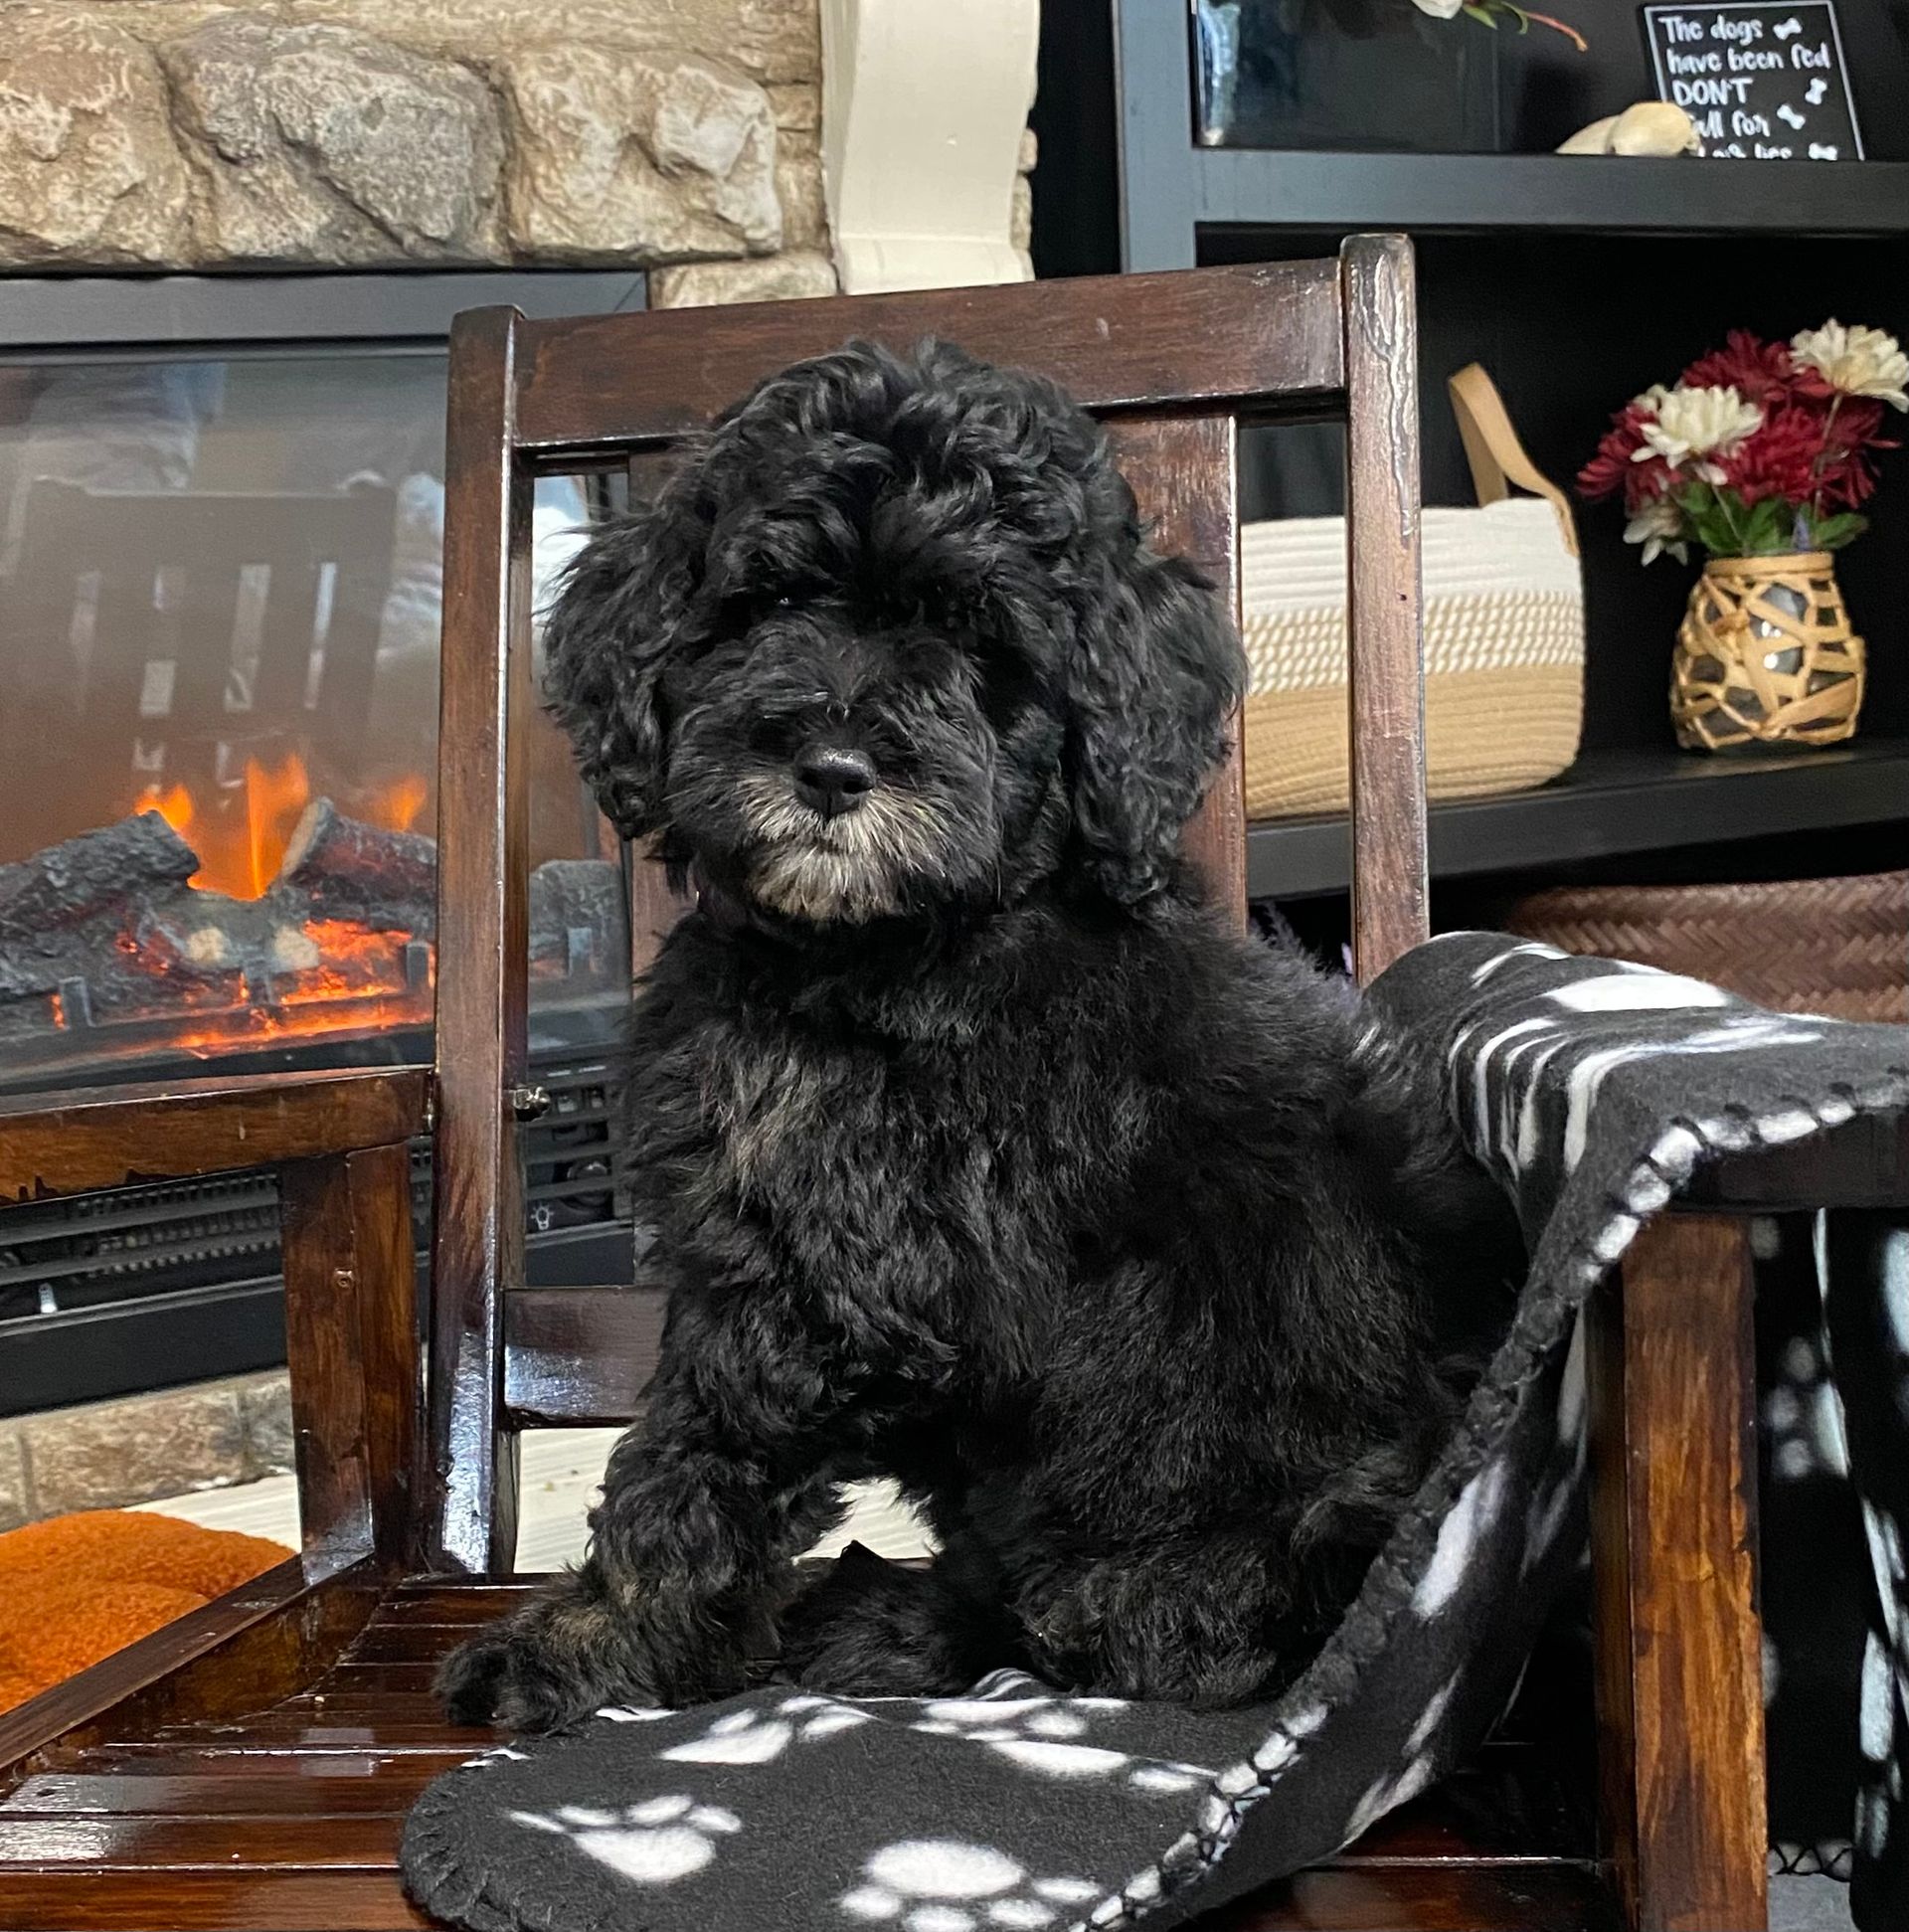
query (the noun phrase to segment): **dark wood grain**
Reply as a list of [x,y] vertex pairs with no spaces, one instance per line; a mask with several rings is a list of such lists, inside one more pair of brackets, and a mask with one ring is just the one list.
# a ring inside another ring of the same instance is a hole
[[357,1306],[365,1379],[365,1470],[371,1505],[373,1551],[388,1570],[421,1559],[424,1540],[417,1501],[425,1487],[421,1465],[423,1445],[424,1353],[421,1343],[415,1240],[411,1214],[410,1157],[406,1146],[390,1146],[353,1153],[346,1162],[356,1260]]
[[355,1642],[339,1669],[387,1667],[430,1669],[465,1626],[443,1623],[385,1623],[372,1624]]
[[0,1199],[24,1199],[117,1185],[131,1179],[186,1177],[277,1163],[401,1142],[423,1132],[429,1119],[432,1073],[425,1067],[296,1075],[264,1075],[126,1085],[109,1090],[0,1098]]
[[1597,1855],[1595,1817],[1587,1796],[1561,1771],[1553,1741],[1536,1744],[1485,1744],[1472,1761],[1431,1792],[1387,1815],[1360,1839],[1324,1862],[1335,1865],[1464,1863],[1511,1864],[1592,1863]]
[[234,1760],[275,1753],[308,1758],[331,1754],[387,1756],[419,1752],[475,1754],[493,1741],[490,1731],[447,1724],[431,1698],[421,1694],[394,1704],[393,1710],[366,1717],[351,1714],[334,1721],[323,1710],[299,1700],[260,1711],[246,1712],[223,1726],[202,1721],[157,1727],[136,1739],[115,1740],[112,1747],[129,1759],[148,1751],[162,1752],[189,1746],[207,1757]]
[[246,1750],[241,1743],[222,1748],[191,1735],[168,1741],[149,1739],[95,1746],[60,1759],[60,1767],[87,1775],[145,1778],[235,1777],[299,1784],[314,1780],[410,1778],[418,1790],[434,1776],[463,1765],[493,1741],[485,1731],[462,1732],[455,1746],[389,1751],[345,1744],[328,1751],[303,1750],[288,1742]]
[[287,1166],[280,1181],[287,1357],[303,1542],[372,1550],[393,1567],[410,1553],[421,1385],[408,1148],[401,1144]]
[[409,1661],[438,1655],[445,1640],[442,1633],[457,1633],[506,1614],[528,1596],[535,1584],[527,1580],[472,1599],[415,1599],[408,1609],[392,1594],[353,1644],[346,1661]]
[[331,1815],[315,1826],[309,1817],[276,1818],[108,1816],[41,1818],[0,1813],[0,1875],[10,1866],[85,1865],[97,1870],[191,1870],[264,1872],[335,1867],[393,1871],[403,1819],[402,1813]]
[[418,1578],[391,1592],[380,1607],[377,1629],[412,1624],[452,1625],[482,1622],[504,1614],[531,1595],[538,1586],[535,1579],[473,1579],[468,1582],[448,1582],[434,1578]]
[[0,1799],[0,1822],[21,1814],[43,1819],[74,1817],[330,1818],[344,1816],[403,1816],[430,1774],[407,1761],[367,1770],[362,1761],[339,1766],[336,1759],[314,1761],[299,1777],[265,1779],[213,1771],[184,1775],[58,1771],[32,1775]]
[[589,1287],[576,1289],[518,1290],[507,1297],[504,1327],[506,1346],[503,1400],[513,1419],[524,1426],[622,1423],[634,1415],[656,1364],[666,1311],[666,1295],[658,1288]]
[[318,1551],[288,1561],[177,1620],[0,1717],[0,1773],[10,1766],[41,1767],[32,1760],[54,1745],[73,1751],[97,1743],[107,1734],[130,1734],[182,1717],[217,1719],[268,1705],[309,1683],[337,1659],[377,1606],[377,1584],[368,1560],[345,1561],[332,1552]]
[[483,309],[458,317],[450,344],[441,664],[436,1024],[439,1117],[434,1142],[429,1508],[435,1517],[426,1539],[432,1567],[479,1572],[508,1569],[515,1544],[516,1436],[503,1427],[497,1399],[503,1289],[522,1281],[523,1179],[509,1093],[525,1066],[527,944],[527,811],[522,723],[532,704],[528,630],[530,479],[515,454],[520,316],[513,309]]
[[394,1872],[254,1872],[242,1869],[221,1872],[76,1871],[8,1872],[5,1877],[5,1923],[9,1932],[429,1932],[437,1924],[410,1905]]
[[1336,270],[1331,263],[1303,262],[1206,269],[1182,274],[1106,277],[727,307],[717,316],[706,310],[661,310],[521,324],[516,423],[520,447],[559,467],[590,459],[626,461],[630,445],[668,441],[701,427],[767,374],[859,337],[906,349],[929,335],[950,339],[976,356],[1049,375],[1096,413],[1152,412],[1173,406],[1226,406],[1265,412],[1317,405],[1342,388],[1342,348],[1336,325]]
[[1909,1113],[1860,1117],[1790,1147],[1725,1159],[1695,1174],[1684,1199],[1692,1207],[1764,1214],[1824,1208],[1887,1208],[1909,1203]]
[[[1114,441],[1118,458],[1160,553],[1184,555],[1208,576],[1236,627],[1240,621],[1237,421],[1232,415],[1166,417],[1118,426]],[[1184,846],[1205,879],[1210,897],[1244,929],[1247,913],[1245,872],[1246,836],[1243,755],[1236,718],[1227,757],[1215,775],[1198,813],[1186,829]]]
[[689,908],[690,900],[671,891],[664,866],[646,852],[633,847],[629,849],[626,872],[629,910],[630,963],[632,981],[639,980],[654,960],[666,935]]
[[429,1695],[437,1663],[456,1640],[452,1634],[441,1630],[429,1634],[434,1640],[418,1657],[404,1661],[374,1660],[341,1663],[309,1689],[279,1708],[301,1707],[322,1714],[327,1720],[340,1722],[386,1717],[404,1700]]
[[1755,1584],[1755,1390],[1749,1251],[1743,1223],[1673,1214],[1649,1226],[1588,1311],[1600,1781],[1606,1846],[1635,1932],[1760,1932],[1766,1921],[1764,1746],[1760,1632]]
[[[633,982],[642,978],[667,934],[690,905],[689,899],[671,891],[664,867],[648,847],[630,846],[619,852],[624,863],[629,910],[630,968]],[[628,503],[633,507],[652,501],[676,465],[677,453],[667,446],[637,450],[626,460]]]
[[1353,949],[1356,974],[1364,982],[1429,935],[1423,728],[1417,338],[1411,248],[1401,237],[1356,237],[1343,251],[1347,430],[1348,628]]
[[1199,1918],[1200,1932],[1622,1932],[1622,1919],[1608,1890],[1591,1867],[1571,1865],[1456,1867],[1438,1864],[1323,1868],[1306,1872]]

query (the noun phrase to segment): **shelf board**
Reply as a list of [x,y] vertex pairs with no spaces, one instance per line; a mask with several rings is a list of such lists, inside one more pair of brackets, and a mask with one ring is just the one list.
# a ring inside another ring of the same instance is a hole
[[[1435,805],[1430,812],[1430,867],[1435,878],[1539,869],[1615,855],[1755,838],[1788,832],[1909,820],[1909,739],[1873,738],[1828,750],[1719,757],[1666,751],[1587,751],[1561,779],[1534,790]],[[1349,876],[1349,833],[1344,817],[1312,816],[1256,823],[1249,828],[1248,885],[1252,897],[1303,897],[1344,890]]]
[[1330,152],[1201,148],[1194,150],[1195,220],[1205,226],[1348,232],[1367,229],[1461,232],[1526,230],[1661,236],[1789,233],[1814,237],[1879,237],[1909,234],[1909,162],[1771,162],[1630,157]]

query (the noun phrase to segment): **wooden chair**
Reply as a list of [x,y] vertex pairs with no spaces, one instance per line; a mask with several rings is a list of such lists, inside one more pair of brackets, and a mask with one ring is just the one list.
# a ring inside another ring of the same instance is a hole
[[[302,1555],[0,1720],[0,1917],[10,1928],[416,1926],[393,1869],[402,1813],[425,1780],[476,1751],[482,1734],[445,1727],[428,1693],[434,1662],[462,1633],[514,1604],[515,1444],[521,1428],[627,1417],[653,1360],[660,1316],[653,1297],[623,1289],[526,1291],[517,1118],[537,1103],[525,1086],[527,558],[531,481],[548,471],[645,461],[769,370],[857,334],[904,344],[930,332],[1058,378],[1110,422],[1136,492],[1168,545],[1193,554],[1235,596],[1235,439],[1239,421],[1343,415],[1349,436],[1357,968],[1368,975],[1427,933],[1420,712],[1413,297],[1406,244],[1361,238],[1333,262],[540,323],[503,308],[462,316],[452,340],[445,581],[436,1067],[14,1103],[0,1111],[0,1188],[6,1196],[275,1162],[283,1175],[287,1326],[304,1527]],[[1213,1921],[1232,1927],[1617,1927],[1742,1932],[1763,1922],[1760,1709],[1745,1479],[1751,1406],[1744,1246],[1731,1223],[1700,1216],[1652,1233],[1600,1316],[1597,1357],[1605,1845],[1559,1788],[1541,1744],[1496,1743],[1449,1787],[1383,1822],[1358,1847]],[[1900,1137],[1815,1148],[1787,1179],[1760,1169],[1753,1203],[1715,1179],[1715,1208],[1899,1189],[1909,1165]],[[421,1385],[404,1181],[403,1142],[434,1125],[436,1170],[428,1372]],[[1217,783],[1191,837],[1217,898],[1243,915],[1243,818],[1237,762]]]

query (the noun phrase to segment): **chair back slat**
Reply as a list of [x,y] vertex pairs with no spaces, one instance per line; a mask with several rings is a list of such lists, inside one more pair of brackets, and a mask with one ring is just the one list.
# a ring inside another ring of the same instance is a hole
[[1363,983],[1429,935],[1424,747],[1416,317],[1409,242],[1397,237],[1357,237],[1345,245],[1343,308],[1347,424],[1346,510],[1348,537],[1348,691],[1351,762],[1352,929],[1355,973]]
[[1332,262],[1301,262],[1161,274],[1006,285],[527,322],[522,331],[524,379],[517,398],[519,446],[546,464],[623,457],[632,445],[668,440],[700,428],[768,373],[861,337],[904,349],[931,335],[946,338],[980,358],[1042,372],[1098,414],[1250,406],[1279,412],[1326,402],[1343,390],[1343,346],[1337,320],[1339,270]]
[[[635,1407],[661,1337],[662,1301],[656,1290],[524,1289],[522,1180],[510,1101],[523,1076],[527,842],[522,721],[530,711],[528,553],[531,479],[562,468],[625,466],[638,497],[656,486],[673,443],[778,368],[860,336],[903,348],[937,334],[979,356],[1049,375],[1111,424],[1120,459],[1160,545],[1199,562],[1239,615],[1237,445],[1239,422],[1337,415],[1348,418],[1355,940],[1362,976],[1425,935],[1424,820],[1420,743],[1417,458],[1409,245],[1367,237],[1348,244],[1340,261],[538,322],[498,309],[461,317],[453,336],[446,530],[440,799],[438,1061],[432,1367],[433,1561],[442,1569],[508,1570],[514,1545],[516,1432],[526,1425],[620,1420]],[[1186,837],[1217,904],[1245,916],[1246,828],[1237,745]],[[674,910],[660,898],[649,911],[659,928]]]
[[658,1359],[665,1312],[664,1291],[640,1285],[520,1290],[508,1297],[503,1400],[508,1421],[515,1426],[588,1426],[625,1421],[634,1413]]
[[[1230,413],[1152,418],[1117,425],[1114,439],[1119,461],[1160,551],[1184,555],[1208,575],[1237,624],[1240,615],[1237,418]],[[1198,813],[1186,830],[1184,845],[1205,879],[1210,898],[1244,927],[1247,912],[1244,768],[1237,718],[1226,763],[1215,775]]]
[[439,746],[436,1000],[430,1421],[434,1523],[426,1554],[433,1568],[478,1572],[509,1568],[515,1541],[517,1434],[497,1426],[505,1290],[523,1282],[524,1184],[511,1096],[524,1077],[528,957],[528,810],[523,724],[534,702],[528,633],[531,479],[514,446],[514,409],[520,315],[495,307],[460,315],[453,326],[447,420]]

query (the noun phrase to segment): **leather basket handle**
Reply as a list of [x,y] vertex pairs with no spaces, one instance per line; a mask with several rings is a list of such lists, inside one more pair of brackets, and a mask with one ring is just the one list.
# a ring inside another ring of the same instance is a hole
[[1475,362],[1448,379],[1448,389],[1480,506],[1507,499],[1514,484],[1548,501],[1555,512],[1567,551],[1573,558],[1581,555],[1574,515],[1567,493],[1536,468],[1519,439],[1495,385],[1482,367]]

